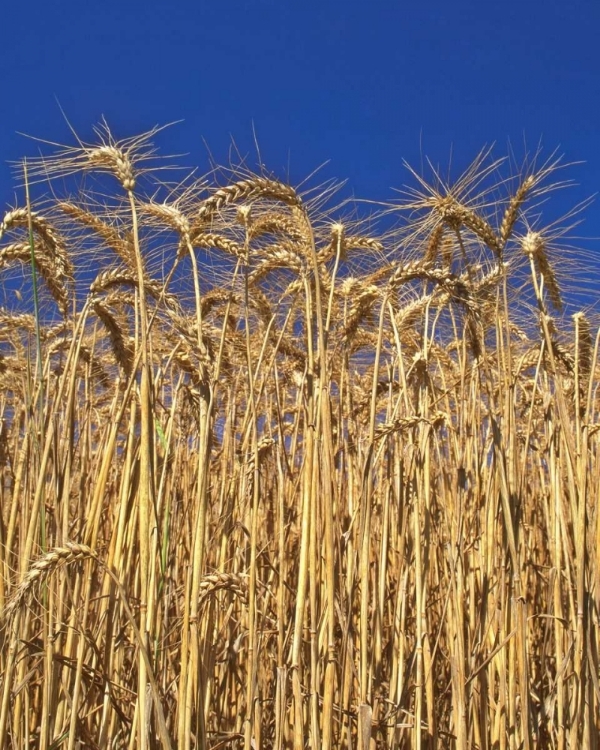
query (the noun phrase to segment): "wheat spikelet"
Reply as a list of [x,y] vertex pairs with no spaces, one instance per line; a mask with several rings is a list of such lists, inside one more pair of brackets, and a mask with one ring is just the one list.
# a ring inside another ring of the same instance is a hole
[[190,241],[193,246],[204,248],[216,248],[236,257],[241,258],[246,258],[245,248],[241,245],[225,236],[198,229],[191,234]]
[[23,313],[17,314],[0,307],[0,330],[2,330],[5,335],[13,332],[17,329],[21,328],[29,332],[34,332],[36,328],[36,323],[35,318],[32,314]]
[[434,301],[438,292],[423,295],[404,305],[396,312],[394,316],[397,328],[401,329],[404,327],[413,325],[418,317],[425,309],[429,305]]
[[573,375],[575,368],[575,360],[573,356],[558,340],[553,337],[551,340],[552,351],[557,361],[561,363],[569,375]]
[[113,287],[123,285],[137,287],[137,279],[135,274],[125,269],[117,268],[101,272],[94,280],[90,286],[90,293],[95,294],[108,290]]
[[[272,271],[281,268],[289,268],[298,274],[303,271],[301,263],[297,258],[281,249],[281,252],[274,251],[273,257],[268,258],[260,263],[248,276],[249,284],[255,287],[261,281]],[[289,292],[302,288],[302,283],[300,280],[297,285]]]
[[261,249],[260,255],[266,258],[278,266],[289,268],[299,274],[305,267],[304,259],[297,253],[297,246],[290,242],[283,242],[269,245]]
[[57,230],[42,216],[36,212],[28,212],[27,208],[17,208],[6,213],[0,226],[0,240],[6,232],[17,228],[28,230],[30,220],[32,229],[39,239],[47,255],[51,256],[58,274],[65,279],[73,279],[73,268],[64,240]]
[[[429,352],[432,357],[435,357],[442,367],[454,376],[460,377],[460,367],[454,359],[451,354],[454,344],[460,345],[463,343],[458,341],[443,345],[441,345],[434,341],[429,343]],[[409,331],[409,333],[401,336],[403,342],[408,339],[410,344],[415,351],[422,343],[419,336],[418,338],[413,331]]]
[[357,250],[366,249],[371,250],[377,253],[383,253],[384,249],[383,243],[376,239],[371,237],[358,235],[354,236],[347,236],[344,225],[337,223],[331,227],[332,239],[328,245],[321,249],[317,254],[318,263],[324,263],[331,259],[336,254],[339,243],[341,250],[340,257],[344,261],[351,250]]
[[498,284],[509,265],[505,263],[500,263],[492,267],[492,269],[478,279],[473,284],[473,294],[479,297],[481,297],[488,293],[491,287]]
[[444,223],[439,223],[432,232],[422,261],[427,264],[431,264],[436,261],[440,247],[444,234]]
[[112,250],[131,268],[135,268],[135,259],[132,234],[128,232],[124,235],[115,227],[104,221],[92,211],[86,209],[70,201],[59,201],[56,206],[65,214],[75,219],[81,224],[94,232],[108,248]]
[[327,244],[317,250],[316,255],[317,263],[322,265],[326,263],[336,256],[339,250],[340,255],[340,259],[345,260],[347,253],[347,248],[345,244],[345,226],[340,223],[336,223],[331,226],[330,240]]
[[340,259],[344,261],[351,250],[356,250],[367,249],[379,253],[383,253],[384,249],[383,243],[373,238],[365,236],[346,236],[345,231],[345,227],[341,224],[334,224],[332,228],[332,239],[329,244],[317,252],[317,259],[320,264],[325,263],[336,255],[339,243],[340,249]]
[[299,227],[297,218],[293,214],[289,215],[280,211],[268,211],[252,219],[248,227],[248,239],[251,241],[259,238],[265,235],[284,235],[293,240],[298,241],[304,241],[306,238],[304,228],[304,221]]
[[590,324],[584,312],[581,311],[573,315],[577,331],[577,359],[579,367],[584,374],[589,374],[591,367],[592,349],[593,343]]
[[116,177],[125,190],[130,191],[134,189],[138,177],[146,171],[138,165],[152,158],[155,152],[150,139],[163,128],[157,127],[139,135],[118,140],[114,138],[105,120],[102,120],[100,124],[93,129],[100,143],[86,143],[77,138],[77,146],[52,145],[57,147],[53,155],[27,159],[28,176],[41,181],[94,171],[109,174]]
[[247,581],[239,575],[231,573],[214,573],[203,577],[199,585],[201,602],[205,600],[212,595],[220,591],[228,591],[236,595],[245,603],[247,603],[248,595],[248,588]]
[[[245,472],[247,483],[247,489],[246,493],[249,498],[251,498],[253,493],[255,474],[255,455],[253,451],[246,459],[244,463]],[[263,462],[266,455],[275,442],[273,438],[265,436],[258,443],[257,450],[259,465]]]
[[7,212],[4,216],[0,228],[0,240],[7,231],[17,227],[28,228],[30,220],[33,230],[51,247],[60,247],[64,254],[64,242],[54,227],[43,217],[38,213],[33,211],[29,212],[27,208],[17,208]]
[[247,234],[248,227],[251,220],[252,214],[252,205],[250,204],[243,205],[237,206],[235,218],[237,223],[243,226]]
[[444,269],[451,269],[454,257],[455,245],[455,238],[450,235],[442,235],[440,242],[440,252]]
[[356,293],[360,291],[364,288],[364,281],[361,279],[356,277],[348,276],[340,283],[337,289],[339,296],[343,298],[349,299]]
[[381,297],[381,292],[379,288],[373,285],[363,286],[354,299],[353,306],[349,309],[344,328],[344,338],[349,339],[353,337],[357,330],[363,318],[366,316],[374,302]]
[[301,206],[301,201],[293,188],[282,183],[262,177],[254,177],[250,179],[240,181],[219,189],[209,198],[203,202],[198,211],[199,220],[207,221],[217,212],[226,206],[241,200],[247,200],[262,197],[280,201],[292,206]]
[[282,298],[289,297],[296,297],[299,293],[303,291],[304,283],[302,279],[295,279],[287,284],[285,289],[282,293]]
[[266,294],[257,288],[253,288],[252,296],[249,302],[252,309],[256,310],[260,318],[266,326],[267,326],[273,317],[273,313],[270,302]]
[[294,222],[298,240],[301,244],[306,246],[311,244],[313,237],[312,227],[308,212],[303,205],[299,196],[297,196],[297,202],[292,201],[287,203],[288,209]]
[[191,230],[190,222],[183,212],[175,204],[161,203],[157,203],[152,201],[142,205],[141,209],[142,213],[160,220],[161,223],[178,233],[183,237],[189,237]]
[[484,219],[473,211],[462,207],[461,216],[462,223],[470,229],[500,258],[502,251],[501,244],[489,223]]
[[376,440],[380,439],[396,432],[404,431],[423,423],[428,424],[435,429],[448,421],[447,415],[442,412],[438,412],[431,417],[426,418],[418,416],[414,416],[406,418],[399,418],[387,423],[378,426],[374,436]]
[[98,559],[96,553],[89,547],[83,544],[68,542],[62,546],[52,549],[36,561],[28,571],[10,599],[3,611],[3,619],[10,621],[16,613],[24,604],[34,586],[39,582],[50,576],[57,567],[76,561],[88,558]]
[[513,367],[513,375],[516,380],[522,375],[533,368],[537,367],[540,357],[540,346],[539,344],[526,350],[519,359],[515,367]]
[[122,327],[109,309],[107,301],[96,298],[92,303],[92,307],[106,329],[108,334],[114,356],[117,363],[123,370],[127,377],[131,374],[133,366],[133,348],[129,341],[129,335],[123,332]]
[[481,316],[472,303],[468,305],[466,319],[464,324],[465,328],[465,332],[472,355],[475,360],[480,360],[483,349],[483,327],[481,321]]
[[254,287],[274,270],[282,267],[283,263],[277,258],[270,258],[261,262],[248,276],[248,283]]
[[60,321],[54,325],[46,327],[42,330],[41,334],[43,341],[51,341],[58,337],[70,334],[72,329],[69,321]]
[[562,302],[559,285],[553,270],[547,257],[546,246],[543,235],[538,232],[530,231],[521,239],[521,248],[526,255],[534,260],[539,273],[543,276],[544,284],[552,303],[557,310],[562,310]]
[[[305,369],[306,363],[306,353],[301,349],[295,346],[292,342],[285,338],[278,342],[278,352],[291,360],[291,365],[295,371],[301,372]],[[273,333],[273,337],[275,337],[275,333]]]
[[[36,267],[49,290],[63,316],[67,316],[69,305],[69,292],[64,282],[65,276],[54,262],[54,257],[48,253],[47,245],[42,242],[36,242],[34,254]],[[24,265],[29,265],[31,261],[31,248],[29,243],[19,242],[0,247],[0,263],[6,263],[17,261]]]
[[201,303],[201,312],[203,317],[207,316],[214,308],[220,305],[225,304],[232,298],[231,292],[218,288],[214,288],[202,296]]
[[388,264],[386,263],[368,275],[363,277],[364,283],[368,285],[377,283],[390,277],[398,266],[392,263]]
[[398,266],[388,281],[388,287],[391,291],[397,289],[401,284],[420,279],[433,282],[438,284],[447,285],[455,281],[455,278],[445,270],[429,267],[425,264],[419,261]]
[[[90,366],[89,375],[95,380],[101,384],[103,388],[108,388],[110,384],[110,379],[99,356],[96,356],[92,350],[83,343],[78,348],[78,357],[77,366],[81,363]],[[57,376],[61,375],[64,371],[64,358],[62,355],[69,350],[72,344],[72,338],[68,335],[62,338],[56,338],[52,340],[46,351],[46,356],[50,361],[54,355],[61,355],[58,361],[53,368],[53,373]],[[84,378],[88,373],[83,373]]]
[[473,210],[461,204],[451,195],[447,195],[438,199],[434,204],[441,221],[451,228],[457,231],[463,226],[467,227],[477,236],[495,253],[500,256],[502,250],[500,242],[490,224]]
[[[108,271],[101,272],[92,283],[90,287],[90,292],[95,295],[102,292],[118,286],[127,286],[138,287],[138,280],[136,274],[125,269],[116,268]],[[164,288],[158,282],[146,277],[144,281],[144,288],[156,302],[164,302],[168,308],[177,309],[177,300],[176,296],[165,292]]]
[[[168,318],[180,337],[174,358],[187,373],[194,376],[194,382],[212,383],[214,373],[215,351],[219,347],[213,345],[207,329],[203,327],[201,342],[199,347],[198,333],[195,320],[177,313],[173,310],[167,309]],[[220,331],[213,331],[216,342],[220,340]]]
[[208,345],[210,340],[206,337],[203,337],[203,350],[200,350],[197,345],[193,345],[183,337],[179,347],[173,355],[173,359],[181,368],[185,372],[190,376],[191,380],[195,385],[210,384],[214,382],[214,355],[212,352],[213,347]]
[[87,151],[88,162],[90,166],[100,168],[113,174],[119,181],[125,190],[129,191],[134,189],[136,181],[134,173],[133,165],[128,153],[115,145],[107,144]]
[[500,240],[502,249],[504,248],[510,237],[513,229],[518,217],[519,211],[527,195],[535,184],[536,180],[534,175],[529,175],[521,184],[510,201],[506,209],[501,223],[500,232]]
[[352,249],[367,249],[372,250],[378,253],[382,253],[384,250],[384,246],[382,242],[374,238],[365,236],[346,236],[343,241],[347,252]]

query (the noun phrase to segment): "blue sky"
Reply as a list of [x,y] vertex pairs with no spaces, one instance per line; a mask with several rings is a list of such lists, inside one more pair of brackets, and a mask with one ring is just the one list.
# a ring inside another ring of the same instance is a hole
[[[61,142],[72,142],[57,101],[81,136],[90,139],[92,126],[103,114],[119,138],[176,120],[184,120],[160,136],[159,145],[164,152],[186,154],[179,162],[208,170],[206,143],[218,162],[227,162],[232,137],[243,154],[252,154],[254,127],[265,165],[279,175],[298,182],[328,159],[322,176],[348,179],[347,192],[369,199],[388,199],[407,179],[403,158],[418,168],[423,154],[438,164],[464,167],[484,144],[496,143],[495,154],[506,154],[508,142],[518,155],[542,142],[548,154],[557,147],[568,161],[586,161],[569,172],[579,185],[557,201],[570,205],[597,192],[600,186],[600,59],[599,55],[600,3],[593,0],[532,0],[476,3],[465,0],[396,2],[274,2],[267,0],[216,2],[105,1],[101,2],[13,3],[0,43],[0,67],[4,89],[0,136],[0,197],[5,207],[15,196],[7,161],[36,153],[36,145],[17,135],[17,131]],[[600,238],[600,205],[588,209],[581,234]],[[585,246],[600,253],[600,242],[588,239]]]

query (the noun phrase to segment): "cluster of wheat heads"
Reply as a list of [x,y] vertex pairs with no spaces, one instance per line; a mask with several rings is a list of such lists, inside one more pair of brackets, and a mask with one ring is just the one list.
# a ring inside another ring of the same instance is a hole
[[[569,272],[556,253],[563,229],[540,227],[537,208],[552,189],[557,162],[534,164],[509,180],[485,153],[455,183],[421,178],[394,208],[405,219],[384,232],[376,216],[360,222],[348,205],[331,210],[331,185],[303,195],[274,179],[237,170],[172,187],[152,171],[150,136],[116,142],[106,129],[96,145],[81,144],[27,165],[27,184],[50,179],[52,198],[10,209],[0,225],[3,284],[0,314],[0,461],[0,748],[277,748],[571,748],[599,746],[600,707],[598,622],[599,585],[598,332],[588,312],[559,317],[562,277]],[[78,175],[78,192],[59,191]]]

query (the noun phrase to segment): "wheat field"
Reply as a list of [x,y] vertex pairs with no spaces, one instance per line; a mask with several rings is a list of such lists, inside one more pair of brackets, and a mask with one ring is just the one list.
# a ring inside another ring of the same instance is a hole
[[457,748],[462,749],[597,748],[600,744],[599,564],[600,516],[598,321],[568,290],[580,257],[567,248],[578,211],[546,226],[541,216],[565,182],[560,159],[530,158],[520,170],[484,150],[456,181],[410,172],[409,187],[386,205],[362,207],[340,199],[332,182],[301,191],[242,165],[176,181],[152,147],[155,131],[119,142],[102,126],[96,142],[60,148],[18,166],[20,203],[6,211],[1,224],[0,391],[0,747],[50,750],[192,748],[294,749]]

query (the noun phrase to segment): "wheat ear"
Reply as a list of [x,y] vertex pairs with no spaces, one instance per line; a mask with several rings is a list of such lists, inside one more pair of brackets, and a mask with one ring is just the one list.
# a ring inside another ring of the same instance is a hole
[[34,586],[51,575],[55,569],[62,565],[88,558],[98,559],[96,553],[86,545],[71,542],[67,542],[61,547],[56,547],[37,560],[29,570],[11,597],[2,614],[5,621],[10,622],[16,613],[24,604]]
[[238,201],[262,197],[278,200],[292,206],[301,206],[301,200],[293,188],[277,181],[265,178],[255,177],[248,180],[241,180],[218,190],[202,204],[198,211],[198,217],[204,221],[210,219],[212,215],[224,207]]

